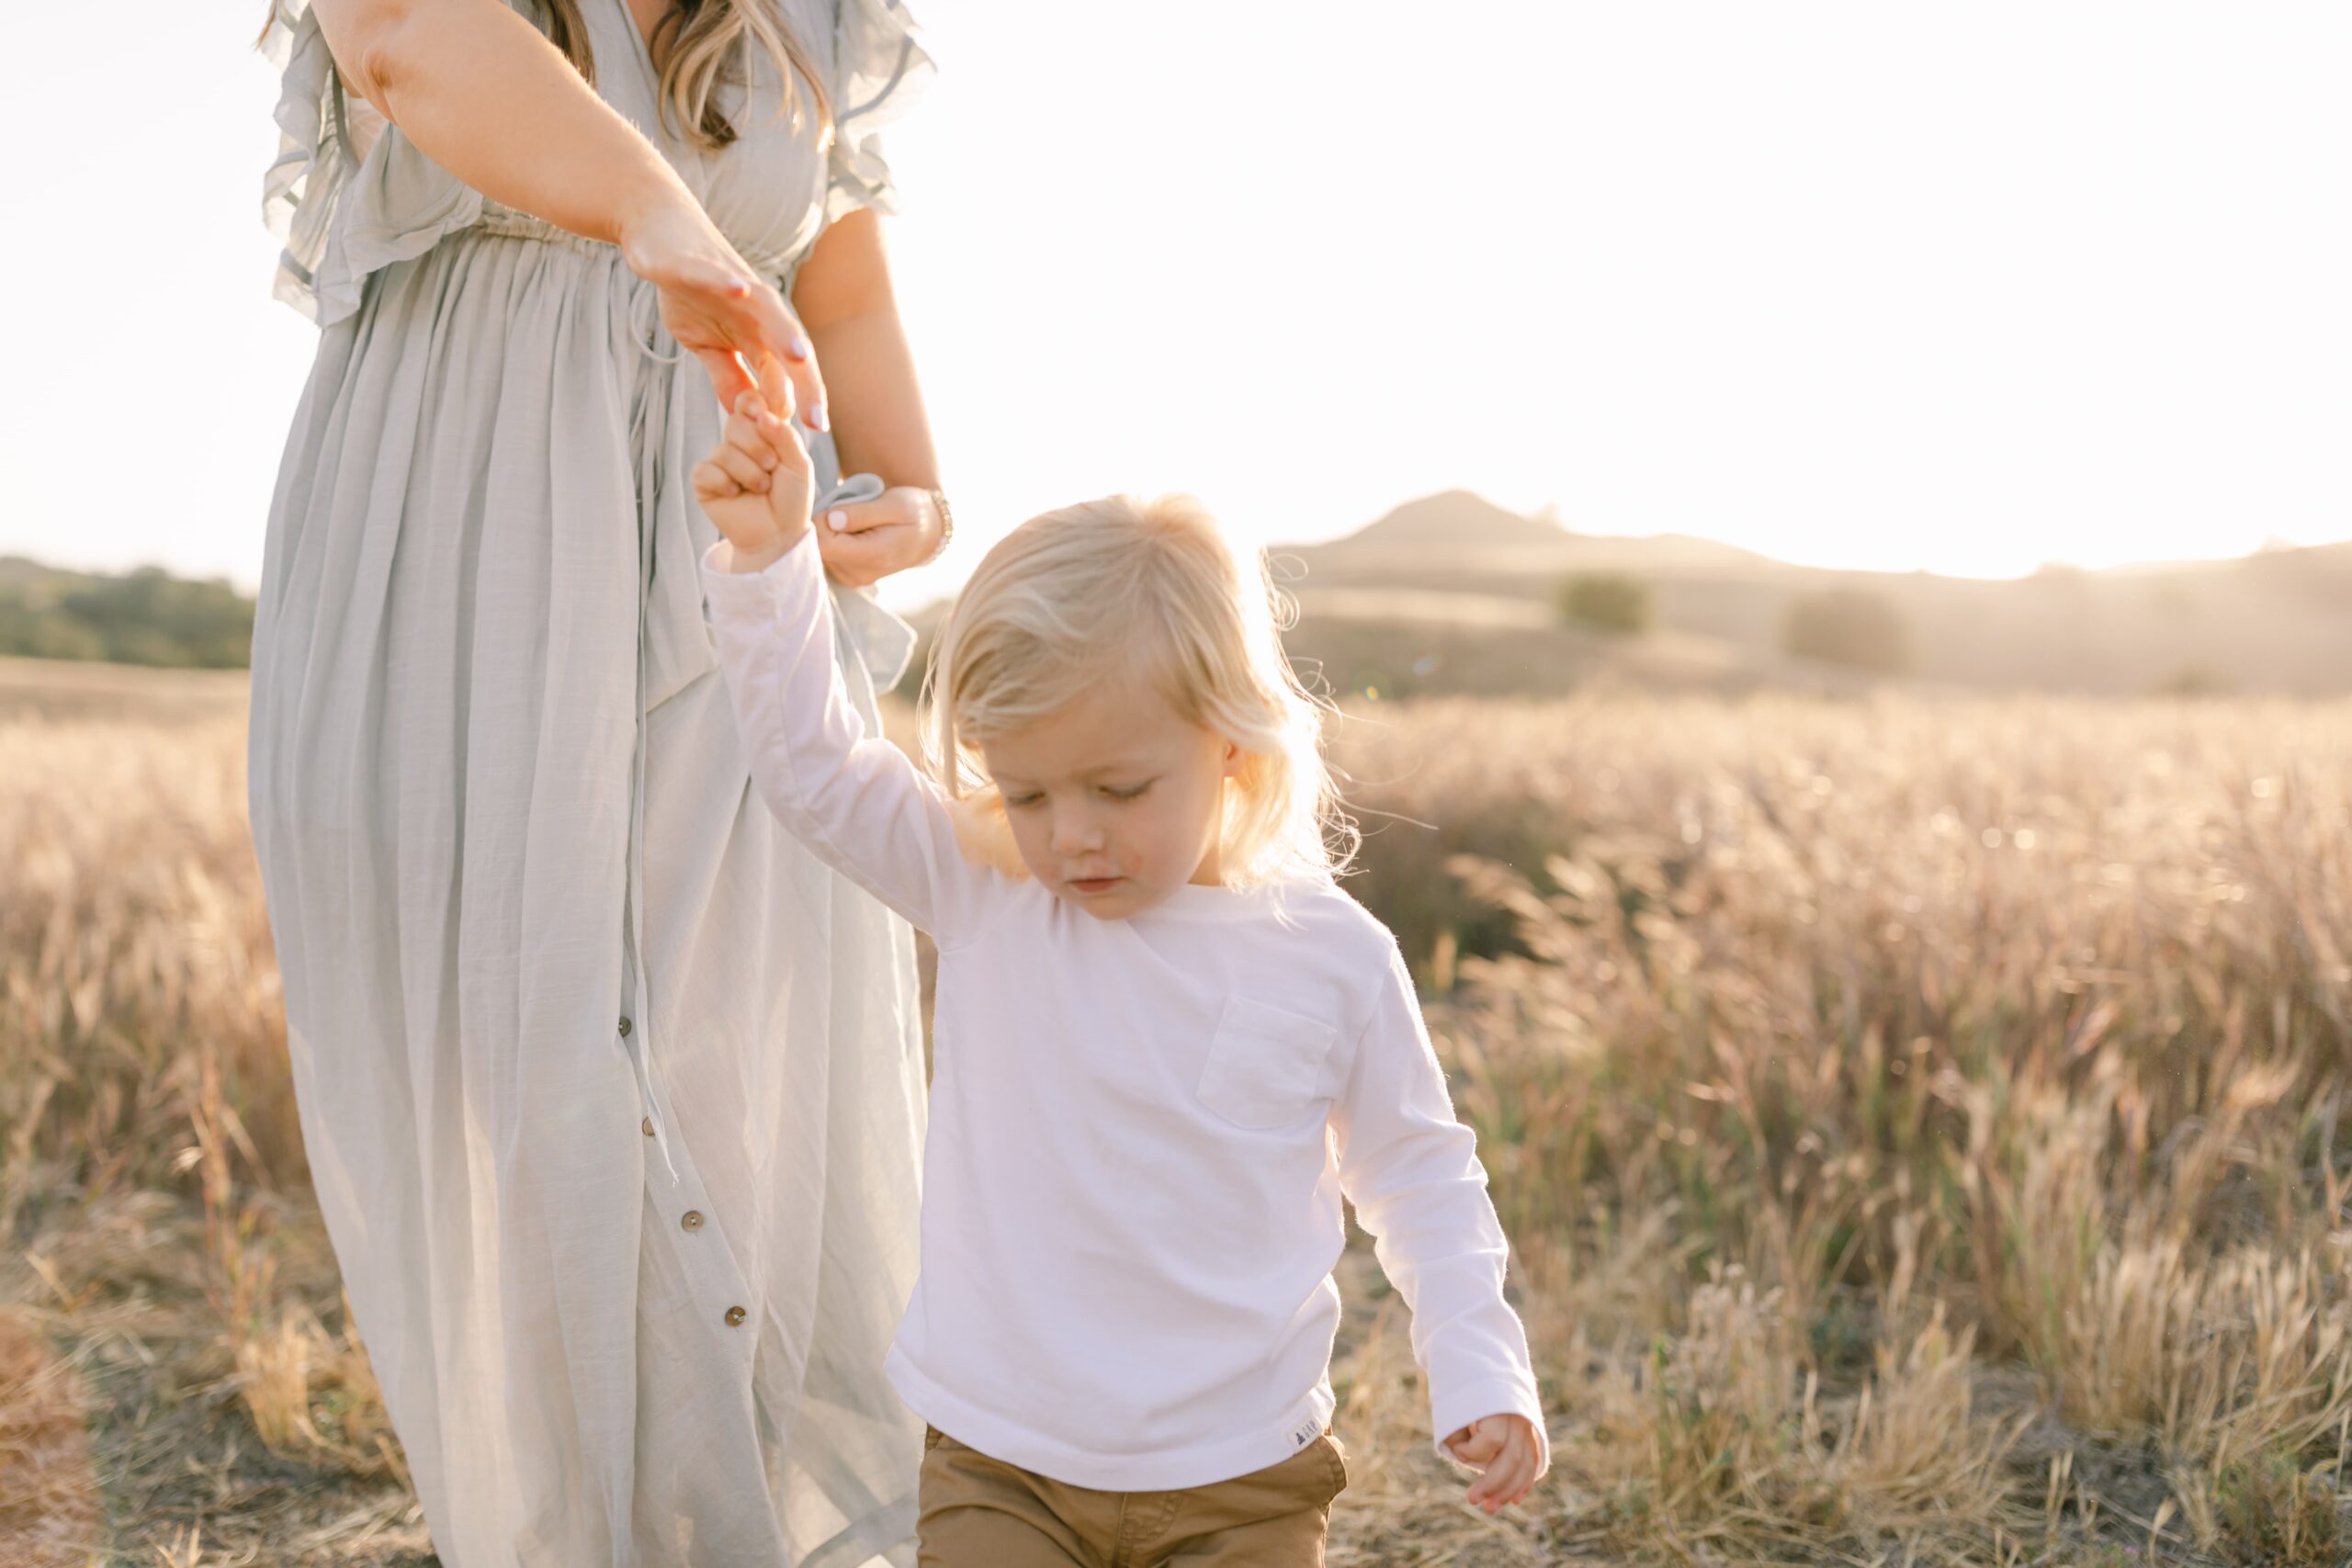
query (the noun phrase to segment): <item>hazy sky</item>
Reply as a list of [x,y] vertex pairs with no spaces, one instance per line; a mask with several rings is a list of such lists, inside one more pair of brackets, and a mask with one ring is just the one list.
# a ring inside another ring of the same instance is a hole
[[[1459,485],[1597,533],[1692,532],[1811,563],[2006,575],[2055,558],[2093,565],[2352,536],[2352,6],[1974,1],[1967,6],[1529,1],[1440,6],[1295,0],[924,0],[914,6],[943,73],[890,143],[908,208],[889,242],[962,533],[948,560],[894,591],[903,604],[951,587],[991,536],[1036,510],[1114,489],[1192,489],[1266,540],[1339,534],[1417,494]],[[17,6],[0,77],[11,237],[0,264],[16,307],[0,450],[0,551],[110,569],[146,560],[254,582],[273,474],[317,334],[266,290],[276,248],[258,220],[276,81],[248,43],[261,6],[247,0]]]

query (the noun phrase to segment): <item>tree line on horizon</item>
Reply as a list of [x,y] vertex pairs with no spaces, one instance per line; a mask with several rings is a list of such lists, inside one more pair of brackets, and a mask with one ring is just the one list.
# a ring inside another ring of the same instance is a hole
[[119,575],[60,570],[20,559],[0,560],[0,656],[119,663],[163,668],[235,669],[248,665],[255,604],[224,580],[189,581],[151,565]]
[[[1883,594],[1855,587],[1835,586],[1799,593],[1791,600],[1782,619],[1780,640],[1782,652],[1872,674],[1892,675],[1905,673],[1912,664],[1911,631],[1900,610]],[[1555,605],[1565,623],[1613,636],[1636,636],[1651,630],[1657,620],[1653,587],[1645,579],[1615,570],[1568,574],[1557,584]]]

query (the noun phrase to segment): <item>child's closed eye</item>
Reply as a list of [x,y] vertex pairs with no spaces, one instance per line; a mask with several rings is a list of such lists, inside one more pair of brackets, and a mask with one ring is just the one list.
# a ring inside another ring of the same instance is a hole
[[[1141,798],[1157,780],[1147,780],[1135,784],[1119,786],[1102,785],[1097,786],[1099,793],[1105,797],[1115,801],[1125,802]],[[1025,808],[1042,805],[1046,792],[1035,790],[1022,791],[1001,790],[1001,800],[1009,808]]]

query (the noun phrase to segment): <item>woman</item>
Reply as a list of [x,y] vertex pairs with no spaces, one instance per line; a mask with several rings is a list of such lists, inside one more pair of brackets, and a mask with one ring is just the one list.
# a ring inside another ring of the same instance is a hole
[[266,213],[287,243],[277,290],[322,328],[273,498],[254,650],[249,804],[285,984],[288,1040],[315,1188],[434,1540],[452,1565],[851,1564],[907,1559],[922,1431],[880,1380],[882,1356],[911,1277],[922,1078],[908,931],[798,848],[749,792],[694,570],[715,531],[690,497],[690,463],[753,373],[807,426],[824,495],[851,525],[825,530],[859,703],[897,678],[912,639],[861,590],[944,542],[944,502],[872,212],[889,194],[870,126],[930,65],[891,0],[278,0],[262,41],[284,73]]

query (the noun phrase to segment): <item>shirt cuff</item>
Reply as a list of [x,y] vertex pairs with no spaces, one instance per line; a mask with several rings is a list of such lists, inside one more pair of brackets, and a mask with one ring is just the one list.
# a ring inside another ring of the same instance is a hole
[[733,546],[722,536],[705,551],[700,562],[706,602],[712,617],[772,604],[774,593],[798,573],[813,571],[831,593],[837,631],[844,640],[843,658],[854,655],[864,665],[876,693],[895,687],[910,663],[918,637],[911,625],[881,605],[871,589],[853,590],[826,582],[814,524],[778,559],[758,572],[732,572]]
[[[815,554],[816,545],[813,525],[768,566],[756,572],[738,572],[731,569],[736,550],[729,540],[720,536],[704,553],[700,564],[702,574],[714,595],[723,588],[739,597],[746,596],[735,585],[775,582],[802,569],[796,558],[806,553]],[[766,592],[764,587],[751,590],[749,597]]]

